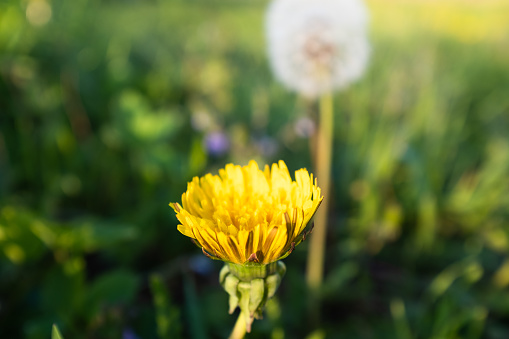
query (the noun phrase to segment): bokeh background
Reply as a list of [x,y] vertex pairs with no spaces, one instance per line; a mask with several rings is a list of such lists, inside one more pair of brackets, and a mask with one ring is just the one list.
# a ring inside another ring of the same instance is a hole
[[[229,162],[244,164],[252,158],[267,164],[284,158],[290,169],[312,168],[309,140],[313,136],[316,105],[291,93],[274,81],[266,55],[263,23],[267,0],[1,0],[0,5],[0,338],[49,338],[52,324],[57,322],[65,338],[226,338],[237,318],[227,314],[227,299],[217,280],[221,264],[205,258],[196,247],[176,230],[177,221],[168,203],[178,201],[191,177],[215,171]],[[330,220],[321,323],[310,323],[304,278],[307,244],[303,242],[286,261],[288,271],[276,298],[268,306],[264,320],[255,322],[251,338],[333,338],[442,339],[509,338],[509,2],[502,0],[370,0],[372,59],[364,78],[348,89],[334,96],[336,116]]]

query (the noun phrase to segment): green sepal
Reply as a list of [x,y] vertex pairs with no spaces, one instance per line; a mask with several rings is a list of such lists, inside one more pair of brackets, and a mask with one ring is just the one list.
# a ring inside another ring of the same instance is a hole
[[230,263],[226,263],[221,270],[219,278],[221,284],[225,290],[229,295],[229,313],[232,314],[237,306],[240,307],[242,316],[246,324],[246,329],[249,333],[254,319],[261,319],[264,307],[268,299],[273,297],[286,271],[286,267],[283,262],[279,261],[266,265],[252,265],[246,266]]
[[228,274],[225,278],[224,282],[223,287],[225,290],[229,295],[229,313],[232,314],[238,305],[239,304],[238,291],[239,279],[235,276],[231,274]]
[[241,281],[238,285],[238,291],[240,295],[240,301],[239,305],[242,313],[244,317],[246,324],[246,331],[249,332],[251,331],[251,325],[254,319],[250,314],[249,309],[251,290],[251,282],[247,282]]
[[219,281],[222,286],[226,277],[230,272],[229,266],[228,265],[224,265],[221,270],[219,276]]
[[265,279],[254,279],[250,282],[251,284],[250,296],[249,305],[249,309],[250,317],[254,317],[255,312],[264,304],[265,294]]

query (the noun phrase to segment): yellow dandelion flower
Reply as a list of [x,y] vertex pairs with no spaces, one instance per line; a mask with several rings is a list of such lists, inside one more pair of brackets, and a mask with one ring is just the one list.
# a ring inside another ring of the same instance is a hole
[[247,166],[229,164],[216,175],[208,174],[200,178],[196,177],[188,184],[187,190],[182,196],[182,206],[178,203],[169,203],[175,212],[180,223],[178,230],[195,241],[207,256],[235,264],[258,264],[265,265],[282,259],[291,253],[296,245],[302,241],[310,231],[306,229],[322,200],[321,191],[312,175],[305,169],[295,170],[295,181],[291,177],[283,160],[269,168],[268,164],[262,172],[255,161],[251,161]]

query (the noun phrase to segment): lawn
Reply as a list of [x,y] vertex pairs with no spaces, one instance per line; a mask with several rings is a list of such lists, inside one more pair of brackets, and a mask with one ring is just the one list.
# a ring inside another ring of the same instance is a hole
[[[313,170],[309,131],[317,115],[317,105],[285,89],[272,76],[265,48],[264,13],[268,2],[251,0],[138,0],[126,1],[74,0],[7,0],[0,2],[0,338],[48,338],[55,322],[65,338],[227,338],[236,318],[228,313],[227,296],[217,281],[222,264],[208,259],[176,229],[178,222],[167,203],[179,201],[188,181],[232,163],[245,165],[252,158],[262,164],[284,159],[291,172],[303,167]],[[272,338],[503,339],[509,337],[509,9],[507,1],[448,1],[369,0],[371,59],[364,77],[348,89],[334,95],[335,122],[328,238],[320,322],[311,321],[304,277],[308,245],[305,241],[285,261],[288,269],[276,297],[268,304],[264,320],[256,321],[248,338]],[[218,135],[228,142],[222,148],[210,141]]]

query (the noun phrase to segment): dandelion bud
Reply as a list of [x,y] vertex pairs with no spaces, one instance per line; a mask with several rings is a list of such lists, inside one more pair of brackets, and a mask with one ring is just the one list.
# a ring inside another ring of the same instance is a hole
[[285,266],[280,260],[288,256],[301,241],[305,240],[312,229],[312,219],[323,199],[321,191],[312,175],[303,168],[295,172],[295,181],[291,177],[283,160],[261,171],[255,161],[251,161],[248,165],[243,167],[230,164],[219,171],[219,176],[208,174],[201,178],[195,178],[188,185],[187,191],[182,195],[182,205],[178,203],[171,203],[179,221],[178,230],[183,234],[191,238],[207,257],[226,262],[219,275],[221,284],[229,296],[229,312],[232,313],[239,306],[249,331],[253,320],[260,318],[266,301],[274,295],[285,272]]

